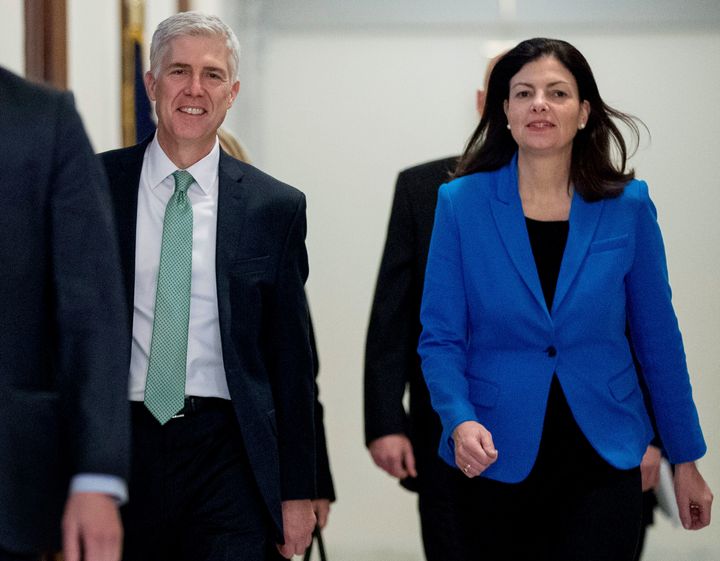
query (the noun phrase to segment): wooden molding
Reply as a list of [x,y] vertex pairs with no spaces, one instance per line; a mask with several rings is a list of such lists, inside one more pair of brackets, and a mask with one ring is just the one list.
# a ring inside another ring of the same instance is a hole
[[143,45],[143,37],[145,0],[120,0],[121,10],[121,70],[122,74],[121,83],[121,122],[123,142],[124,147],[136,144],[135,103],[134,99],[135,45],[136,41]]
[[59,89],[67,89],[67,15],[66,0],[25,0],[25,69],[26,77],[34,81],[47,83]]

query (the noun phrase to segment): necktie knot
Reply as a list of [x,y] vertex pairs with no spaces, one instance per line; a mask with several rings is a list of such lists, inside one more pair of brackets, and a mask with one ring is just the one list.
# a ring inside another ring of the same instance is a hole
[[185,194],[190,186],[194,181],[193,177],[190,173],[185,170],[178,170],[172,173],[175,181],[175,188],[176,192],[180,192]]

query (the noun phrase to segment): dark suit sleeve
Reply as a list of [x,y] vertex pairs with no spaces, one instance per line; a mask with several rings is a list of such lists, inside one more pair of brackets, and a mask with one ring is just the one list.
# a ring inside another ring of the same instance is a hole
[[415,231],[409,206],[407,176],[404,172],[398,176],[385,247],[378,276],[366,341],[364,389],[365,433],[366,445],[379,437],[399,433],[407,434],[408,428],[407,414],[403,405],[403,396],[412,371],[417,368],[416,363],[417,334],[413,328],[417,322],[417,311],[413,306],[413,293],[412,288],[416,248]]
[[82,124],[69,95],[64,95],[58,108],[50,203],[52,272],[56,349],[54,360],[66,436],[71,448],[70,455],[72,473],[103,473],[127,478],[129,466],[129,424],[127,394],[128,365],[126,360],[129,355],[117,243],[112,223],[107,182],[84,132]]
[[309,334],[309,316],[304,289],[304,284],[308,275],[308,260],[305,246],[306,224],[306,203],[302,195],[295,209],[284,244],[267,332],[272,339],[272,358],[271,373],[275,403],[275,415],[277,422],[280,462],[281,500],[314,499],[316,494],[313,368]]
[[317,379],[319,371],[319,361],[312,319],[309,324],[315,382],[314,422],[315,426],[316,444],[316,467],[317,487],[316,498],[321,499],[327,499],[334,502],[336,499],[332,477],[330,469],[326,438],[324,426],[324,411],[323,406],[319,398],[319,388],[317,383]]

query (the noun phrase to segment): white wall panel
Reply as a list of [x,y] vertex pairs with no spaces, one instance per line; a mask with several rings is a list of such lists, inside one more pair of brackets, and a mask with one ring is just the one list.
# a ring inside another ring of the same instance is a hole
[[68,87],[74,92],[76,103],[94,147],[98,152],[118,147],[121,143],[120,124],[121,120],[120,99],[121,68],[120,63],[120,4],[114,0],[67,0],[68,24]]
[[24,75],[25,56],[24,55],[24,4],[23,0],[0,0],[0,7],[4,16],[0,20],[0,65],[20,75]]

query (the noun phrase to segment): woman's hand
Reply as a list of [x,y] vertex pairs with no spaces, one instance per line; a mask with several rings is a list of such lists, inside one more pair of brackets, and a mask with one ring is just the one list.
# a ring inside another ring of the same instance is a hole
[[467,477],[472,478],[479,475],[497,460],[498,452],[494,446],[491,433],[482,425],[474,421],[465,421],[457,426],[453,432],[453,437],[455,444],[455,460],[457,465]]
[[684,528],[690,530],[697,530],[709,525],[711,517],[711,508],[713,497],[712,492],[701,475],[694,462],[675,464],[674,481],[675,493],[679,511],[679,515]]

